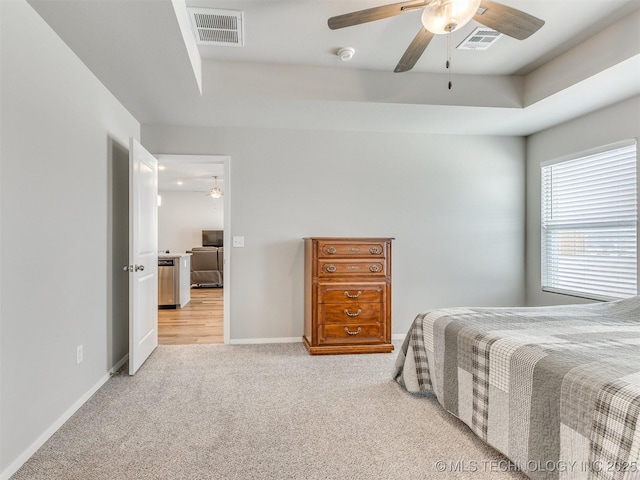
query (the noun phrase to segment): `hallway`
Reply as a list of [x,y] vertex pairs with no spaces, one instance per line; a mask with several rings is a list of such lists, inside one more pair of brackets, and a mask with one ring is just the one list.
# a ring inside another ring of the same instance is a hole
[[160,345],[207,344],[223,344],[223,288],[191,288],[191,300],[183,309],[158,309],[158,339]]

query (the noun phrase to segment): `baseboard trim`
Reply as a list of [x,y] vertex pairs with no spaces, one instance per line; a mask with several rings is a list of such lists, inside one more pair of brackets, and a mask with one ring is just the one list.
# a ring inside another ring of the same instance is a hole
[[[0,480],[8,480],[13,474],[17,472],[20,468],[67,420],[98,390],[111,378],[111,372],[104,376],[84,394],[60,417],[48,428],[40,435],[37,440],[33,443],[14,461],[0,474]],[[125,358],[118,363],[121,366],[126,360]]]
[[[300,337],[282,337],[278,338],[257,338],[235,339],[231,339],[228,344],[258,344],[281,343],[301,343]],[[392,341],[400,341],[405,340],[406,334],[392,334]]]
[[[231,339],[228,344],[258,344],[281,343],[296,343],[301,342],[300,337],[282,337],[278,338],[258,338],[236,339]],[[392,334],[392,341],[403,341],[407,334]]]
[[109,373],[112,375],[118,372],[123,365],[127,362],[129,358],[129,354],[127,353],[123,358],[110,369]]
[[229,343],[232,344],[259,344],[282,343],[302,343],[301,337],[280,337],[278,338],[257,338],[235,339],[231,339]]

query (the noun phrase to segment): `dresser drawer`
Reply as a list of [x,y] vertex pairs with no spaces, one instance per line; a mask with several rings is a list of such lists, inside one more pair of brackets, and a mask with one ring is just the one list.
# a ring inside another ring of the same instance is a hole
[[346,325],[318,325],[318,344],[348,344],[371,343],[386,343],[386,329],[384,323],[374,324],[362,324],[355,323]]
[[362,304],[322,304],[318,305],[318,324],[337,324],[360,323],[367,323],[365,324],[384,322],[384,304],[378,303],[364,303]]
[[318,260],[319,275],[328,276],[348,275],[373,276],[386,275],[384,260],[372,260],[324,259]]
[[337,283],[333,284],[320,284],[318,287],[318,303],[340,303],[344,304],[355,303],[378,303],[386,301],[386,283],[356,284],[342,284]]
[[385,257],[385,252],[384,243],[380,242],[350,242],[328,241],[319,241],[318,244],[319,257],[337,257],[341,256],[356,257],[366,256],[369,257]]

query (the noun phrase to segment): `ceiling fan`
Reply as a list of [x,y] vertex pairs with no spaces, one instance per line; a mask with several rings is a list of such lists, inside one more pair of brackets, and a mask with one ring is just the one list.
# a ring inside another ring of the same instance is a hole
[[218,185],[217,181],[218,177],[214,175],[214,182],[215,182],[214,186],[206,195],[211,197],[215,199],[220,198],[223,194],[222,190],[218,187]]
[[329,28],[333,30],[378,20],[402,14],[407,12],[423,9],[422,20],[422,26],[395,68],[394,72],[405,72],[411,70],[436,34],[448,34],[464,26],[472,19],[496,31],[519,40],[524,40],[540,29],[544,25],[544,21],[517,9],[498,3],[486,0],[428,0],[418,1],[414,0],[376,7],[336,16],[329,18],[328,23]]

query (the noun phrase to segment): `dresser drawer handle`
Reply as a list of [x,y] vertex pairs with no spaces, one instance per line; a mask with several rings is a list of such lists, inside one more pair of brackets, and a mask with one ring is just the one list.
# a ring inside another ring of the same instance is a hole
[[351,294],[347,291],[345,291],[344,294],[346,297],[351,298],[358,298],[362,293],[363,292],[359,291],[355,294]]
[[358,311],[354,313],[349,312],[349,310],[348,309],[344,309],[343,311],[347,316],[351,317],[355,317],[359,316],[362,312],[362,310],[360,309],[356,310]]
[[360,328],[359,326],[356,331],[351,331],[346,327],[345,326],[344,331],[349,335],[355,335],[359,334],[362,330],[361,326]]
[[327,253],[330,254],[335,254],[336,252],[336,248],[333,246],[329,246],[327,249]]
[[379,271],[380,269],[380,267],[378,265],[374,264],[370,266],[369,270],[374,273]]
[[329,264],[331,265],[327,265],[326,270],[327,272],[332,273],[336,271],[336,269],[335,265]]
[[382,250],[381,247],[377,246],[374,246],[370,248],[369,252],[372,254],[380,254]]

